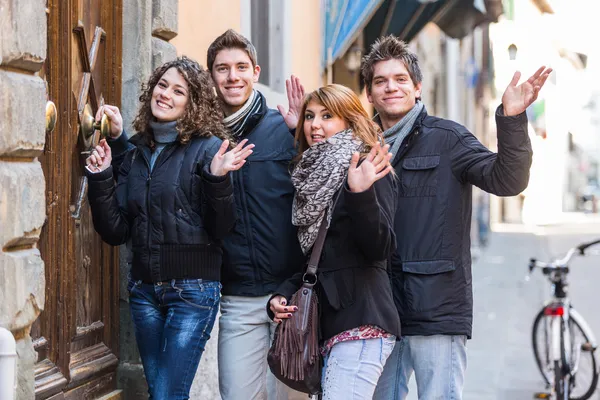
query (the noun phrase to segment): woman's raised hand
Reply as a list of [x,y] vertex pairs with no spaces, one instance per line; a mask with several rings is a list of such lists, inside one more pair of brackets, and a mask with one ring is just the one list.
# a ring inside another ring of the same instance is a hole
[[274,297],[269,301],[270,309],[274,315],[273,321],[277,323],[281,323],[283,319],[287,319],[291,317],[293,312],[297,311],[299,309],[295,306],[288,306],[287,301],[284,296],[279,295]]
[[210,167],[210,174],[217,176],[223,176],[229,172],[240,169],[245,163],[247,158],[252,154],[252,148],[254,148],[254,144],[250,144],[245,146],[248,140],[244,139],[234,148],[228,151],[227,150],[229,146],[229,141],[225,140],[218,151],[213,158]]
[[382,147],[378,142],[371,150],[367,156],[359,166],[359,153],[354,153],[352,157],[348,172],[348,185],[351,191],[356,193],[366,191],[378,180],[384,177],[393,170],[390,162],[392,155],[389,151],[389,144]]
[[104,113],[109,120],[111,129],[110,132],[110,137],[114,139],[118,138],[121,134],[123,130],[123,120],[118,107],[106,104],[98,108],[96,116],[96,121],[100,121]]
[[111,150],[105,139],[102,139],[96,147],[91,151],[91,155],[86,159],[86,165],[89,170],[94,173],[100,172],[106,170],[111,164],[112,159]]

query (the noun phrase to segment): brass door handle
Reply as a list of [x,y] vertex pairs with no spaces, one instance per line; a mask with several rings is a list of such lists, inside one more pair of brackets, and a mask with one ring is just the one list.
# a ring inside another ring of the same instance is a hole
[[55,104],[51,101],[47,101],[46,106],[45,112],[46,122],[46,131],[51,133],[54,129],[56,125],[57,119],[57,110]]
[[102,137],[106,137],[110,135],[111,126],[110,121],[105,113],[99,122],[96,122],[90,105],[86,104],[83,111],[81,120],[80,125],[80,133],[82,137],[84,144],[88,149],[92,144],[92,138],[94,134],[95,130],[100,130]]

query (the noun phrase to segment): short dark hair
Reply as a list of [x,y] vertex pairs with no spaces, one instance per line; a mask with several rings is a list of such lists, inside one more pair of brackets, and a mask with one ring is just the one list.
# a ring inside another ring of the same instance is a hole
[[257,64],[257,51],[253,44],[245,37],[232,29],[228,29],[213,41],[209,47],[207,53],[207,67],[209,71],[211,71],[217,55],[219,51],[226,49],[241,49],[247,53],[254,68]]
[[367,92],[371,91],[374,74],[374,67],[376,63],[393,59],[401,60],[407,69],[412,80],[415,85],[421,83],[423,78],[417,55],[410,50],[407,43],[399,39],[393,35],[389,35],[377,39],[371,46],[369,53],[362,58],[361,72],[363,80],[367,88]]

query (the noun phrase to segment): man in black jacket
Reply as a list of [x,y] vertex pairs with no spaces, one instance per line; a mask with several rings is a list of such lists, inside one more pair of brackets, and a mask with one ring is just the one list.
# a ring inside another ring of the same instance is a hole
[[256,146],[243,167],[232,175],[238,216],[234,229],[223,241],[224,255],[222,277],[222,291],[218,354],[220,394],[223,400],[242,400],[260,398],[283,400],[288,398],[288,389],[268,371],[266,357],[275,327],[265,311],[265,306],[271,295],[280,284],[302,268],[304,259],[296,235],[297,231],[291,222],[292,203],[294,189],[290,177],[291,162],[296,153],[293,138],[288,127],[296,128],[298,110],[295,104],[301,104],[301,92],[296,90],[295,102],[290,96],[290,111],[283,116],[277,111],[268,108],[264,96],[254,88],[260,73],[256,50],[249,40],[231,29],[214,40],[207,51],[207,68],[211,71],[225,114],[224,122],[237,140],[247,139]]
[[389,35],[376,41],[364,59],[361,70],[367,89],[368,98],[378,113],[378,121],[383,129],[386,142],[391,144],[392,162],[400,182],[398,207],[395,219],[397,250],[391,260],[390,272],[395,302],[401,319],[402,339],[396,344],[378,384],[375,400],[405,399],[408,392],[408,382],[414,370],[419,399],[461,399],[466,365],[466,341],[472,334],[472,286],[470,244],[472,185],[499,196],[515,196],[527,187],[533,151],[528,136],[525,109],[535,101],[551,70],[541,67],[531,78],[517,86],[521,73],[516,73],[503,95],[501,104],[496,111],[498,153],[490,152],[464,127],[457,123],[428,115],[420,99],[422,76],[417,58],[405,43]]

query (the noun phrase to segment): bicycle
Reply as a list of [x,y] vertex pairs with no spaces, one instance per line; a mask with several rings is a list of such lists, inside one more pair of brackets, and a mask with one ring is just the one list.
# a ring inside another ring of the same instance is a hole
[[[563,259],[557,259],[547,263],[531,258],[529,264],[529,274],[536,268],[540,268],[552,285],[552,298],[544,306],[537,315],[534,321],[532,331],[532,341],[536,362],[550,393],[537,393],[534,398],[553,398],[557,400],[585,400],[592,396],[598,383],[598,372],[595,352],[597,345],[595,337],[588,324],[572,305],[567,293],[568,284],[567,279],[569,272],[569,263],[574,254],[585,255],[586,249],[600,242],[596,240],[570,249]],[[586,371],[582,367],[592,367]]]

